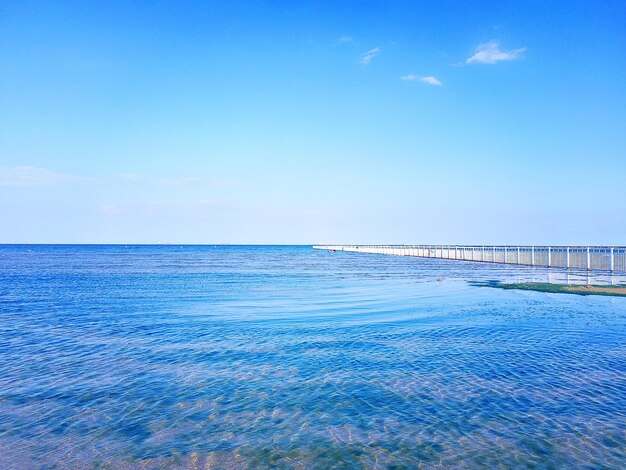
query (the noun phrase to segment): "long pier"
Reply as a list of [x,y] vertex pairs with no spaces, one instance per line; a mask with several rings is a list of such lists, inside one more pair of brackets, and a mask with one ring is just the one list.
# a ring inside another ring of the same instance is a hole
[[434,258],[480,262],[511,264],[572,269],[593,270],[615,272],[626,272],[626,247],[622,246],[522,246],[482,245],[314,245],[313,248],[331,251],[339,251]]

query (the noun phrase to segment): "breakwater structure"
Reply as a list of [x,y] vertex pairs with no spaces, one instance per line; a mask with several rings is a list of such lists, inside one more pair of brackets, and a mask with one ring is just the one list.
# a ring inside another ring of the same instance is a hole
[[606,271],[615,272],[626,272],[626,246],[521,246],[481,245],[314,245],[313,248],[322,250],[352,252],[419,257],[479,262],[513,264],[542,267]]

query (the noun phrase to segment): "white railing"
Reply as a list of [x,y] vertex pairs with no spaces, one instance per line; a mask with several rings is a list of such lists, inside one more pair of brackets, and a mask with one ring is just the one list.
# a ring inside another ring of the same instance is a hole
[[474,245],[314,245],[313,248],[334,251],[341,251],[447,259],[482,262],[514,264],[533,266],[552,267],[620,272],[626,272],[626,247],[622,246],[516,246]]

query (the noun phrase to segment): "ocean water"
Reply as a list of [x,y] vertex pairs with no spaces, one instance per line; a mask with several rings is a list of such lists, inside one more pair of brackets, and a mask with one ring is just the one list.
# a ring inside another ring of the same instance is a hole
[[[320,251],[305,247],[180,246],[4,246],[0,246],[0,469],[59,468],[191,468],[195,469],[242,468],[556,468],[626,468],[626,298],[515,291],[476,286],[473,281],[542,281],[567,277],[572,282],[588,282],[585,276],[529,267]],[[602,282],[625,282],[617,277]]]

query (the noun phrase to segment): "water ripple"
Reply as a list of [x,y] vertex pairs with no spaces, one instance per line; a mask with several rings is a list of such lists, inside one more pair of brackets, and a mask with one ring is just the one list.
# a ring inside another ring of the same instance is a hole
[[189,468],[193,469],[254,468],[626,468],[626,299],[598,298],[496,290],[472,286],[471,281],[490,279],[546,280],[547,270],[408,258],[315,252],[305,247],[38,247],[0,246],[0,468]]

